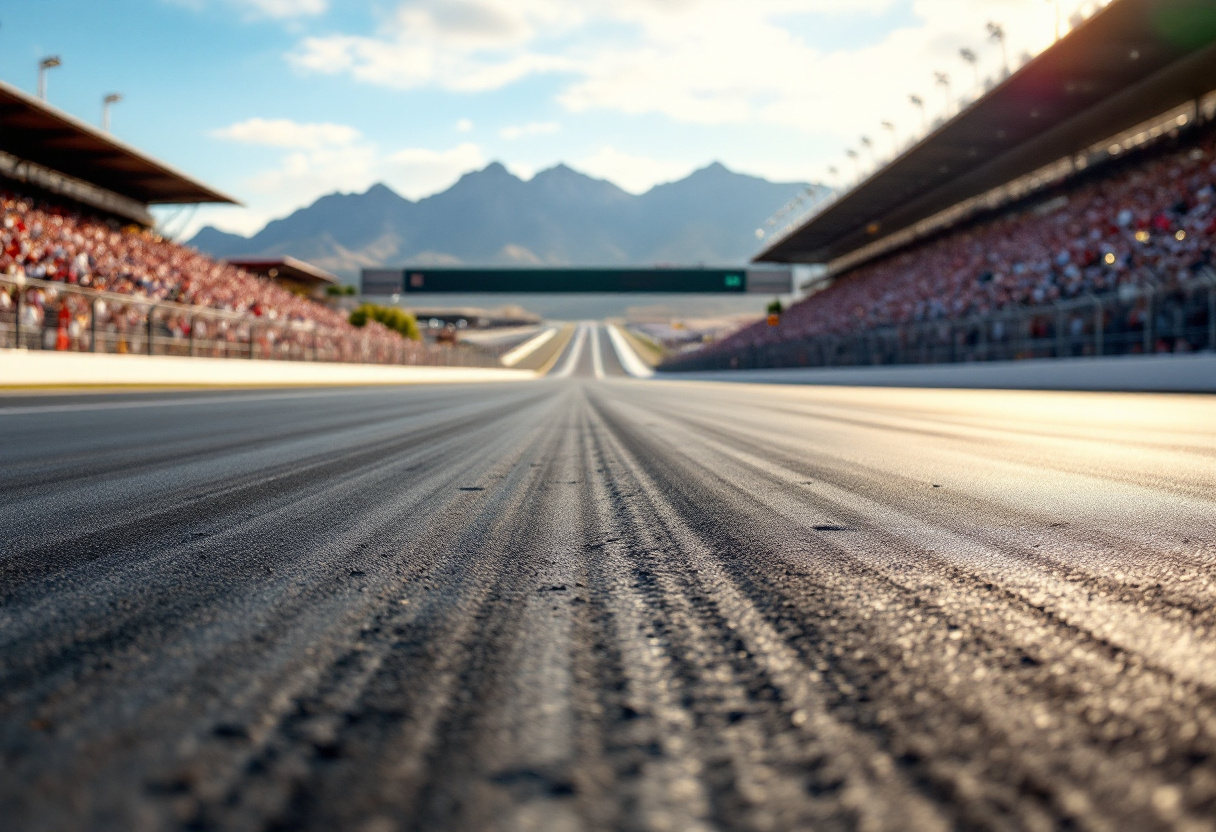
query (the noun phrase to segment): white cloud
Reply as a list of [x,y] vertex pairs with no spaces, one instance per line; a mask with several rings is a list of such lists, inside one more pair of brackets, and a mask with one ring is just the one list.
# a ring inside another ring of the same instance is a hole
[[637,194],[645,192],[656,184],[677,180],[687,176],[695,167],[686,161],[667,161],[625,153],[607,145],[593,154],[573,162],[572,167],[591,176],[608,180],[625,190]]
[[1012,55],[1046,46],[1054,13],[1048,4],[1030,4],[1022,0],[917,0],[913,6],[919,25],[891,31],[881,43],[850,51],[813,49],[783,23],[778,2],[739,4],[706,0],[698,5],[696,23],[674,14],[645,16],[643,43],[602,49],[584,64],[583,75],[560,94],[561,103],[574,112],[599,109],[635,114],[661,113],[678,121],[707,124],[767,122],[790,126],[814,133],[837,133],[843,136],[875,126],[884,118],[913,122],[920,116],[908,112],[907,95],[915,91],[940,108],[944,95],[933,84],[933,71],[948,70],[957,80],[957,92],[972,85],[971,72],[958,55],[962,46],[974,47],[983,57],[989,75],[999,68],[999,48],[986,42],[985,23],[992,19],[1005,21]]
[[[268,18],[284,20],[320,15],[329,9],[329,0],[220,0],[224,5],[235,9],[246,19],[261,19]],[[198,10],[217,1],[216,0],[165,0],[165,2]]]
[[538,45],[541,40],[575,30],[592,19],[575,4],[556,0],[414,0],[402,3],[378,33],[372,36],[341,34],[307,37],[289,58],[299,68],[328,74],[347,73],[360,80],[398,88],[429,86],[469,92],[497,89],[528,76],[573,69],[572,59]]
[[211,132],[214,137],[262,146],[291,149],[319,149],[324,147],[347,146],[355,143],[360,137],[359,131],[349,126],[330,123],[300,123],[286,119],[252,118]]
[[505,164],[509,172],[521,180],[528,181],[534,177],[538,170],[538,166],[528,162],[513,161]]
[[447,188],[462,174],[485,165],[486,160],[479,146],[468,141],[447,149],[404,148],[385,151],[349,126],[329,123],[303,124],[281,119],[254,119],[211,132],[217,138],[271,147],[285,151],[274,166],[249,177],[234,188],[248,207],[208,213],[207,220],[225,230],[247,234],[257,231],[273,218],[281,217],[327,193],[361,191],[381,181],[408,198],[417,199]]
[[327,0],[229,0],[237,5],[245,7],[251,12],[261,16],[281,19],[317,15],[326,11],[328,6]]
[[533,122],[528,124],[503,127],[499,132],[499,136],[504,139],[512,140],[530,136],[553,134],[560,130],[560,125],[555,122]]
[[[830,163],[849,176],[853,168],[842,152],[867,134],[882,156],[890,153],[892,137],[879,124],[891,120],[904,140],[920,128],[921,115],[907,102],[910,92],[924,97],[931,117],[944,110],[944,91],[932,83],[935,69],[950,72],[958,95],[972,85],[972,70],[958,56],[964,46],[979,52],[984,76],[999,70],[1000,48],[986,39],[985,22],[998,19],[1006,26],[1010,58],[1048,45],[1056,17],[1053,4],[1039,0],[911,0],[910,24],[890,31],[882,15],[905,2],[887,0],[579,0],[385,0],[393,10],[376,30],[304,36],[287,59],[302,72],[347,76],[363,83],[399,89],[432,88],[463,93],[498,90],[521,80],[547,74],[557,102],[570,113],[611,112],[752,131],[733,154],[728,146],[713,154],[752,172],[789,179],[826,179]],[[279,163],[236,189],[262,217],[275,216],[330,190],[352,190],[381,179],[413,199],[441,189],[462,173],[486,163],[479,146],[468,142],[445,148],[380,149],[350,126],[252,118],[213,133],[219,137],[283,150]],[[687,174],[693,167],[658,134],[630,141],[631,154],[606,145],[571,164],[635,192]],[[847,48],[819,44],[799,32],[843,14],[871,16],[878,41]],[[289,17],[324,12],[326,0],[169,0],[173,2],[228,2],[265,16]],[[557,122],[520,122],[498,132],[507,140],[556,131]],[[755,141],[756,131],[774,128],[786,137],[773,144]],[[512,161],[511,170],[524,175],[545,160]],[[1061,0],[1065,20],[1083,0]],[[454,124],[457,133],[471,132],[473,121],[464,117]],[[563,118],[563,132],[578,135],[579,122]],[[780,157],[768,151],[782,143],[796,148]]]
[[412,31],[408,37],[404,36],[388,40],[347,35],[306,38],[295,52],[289,55],[289,61],[301,69],[328,74],[348,73],[358,80],[401,89],[431,86],[462,92],[478,92],[495,90],[532,75],[569,69],[573,64],[560,56],[524,53],[483,56],[479,49],[443,48],[443,44],[420,41]]
[[[985,22],[998,19],[1006,26],[1010,56],[1039,51],[1050,42],[1055,20],[1054,4],[1024,0],[912,0],[912,24],[887,33],[879,43],[850,49],[813,46],[793,24],[836,15],[872,15],[875,29],[897,0],[680,0],[659,3],[652,0],[411,0],[401,3],[376,33],[307,37],[290,59],[304,71],[347,75],[364,82],[399,88],[431,87],[466,92],[494,90],[535,75],[548,74],[563,78],[556,100],[570,112],[607,111],[636,115],[657,114],[678,122],[712,125],[779,125],[817,136],[835,136],[845,148],[869,133],[879,148],[890,145],[878,124],[885,119],[895,122],[904,136],[919,128],[920,115],[907,104],[910,92],[922,94],[934,115],[943,108],[943,91],[933,85],[933,71],[949,71],[959,95],[972,85],[972,71],[958,56],[962,46],[977,50],[986,76],[998,71],[1000,49],[986,39]],[[1065,19],[1084,0],[1061,0]],[[526,135],[508,127],[503,138]]]
[[422,148],[412,148],[397,151],[388,155],[380,166],[384,173],[383,179],[399,193],[412,199],[417,199],[445,189],[466,172],[483,167],[487,162],[480,148],[474,143],[466,142],[449,149],[439,151]]

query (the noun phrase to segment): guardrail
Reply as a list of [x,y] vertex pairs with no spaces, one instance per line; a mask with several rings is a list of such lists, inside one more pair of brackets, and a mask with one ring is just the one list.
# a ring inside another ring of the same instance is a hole
[[982,316],[890,326],[852,334],[821,336],[750,345],[719,351],[712,347],[668,359],[660,369],[669,372],[737,369],[895,365],[1161,353],[1216,350],[1216,274],[1207,269],[1192,280],[1173,286],[1124,287],[1121,291],[1097,295],[1091,294],[1050,305],[1019,308]]
[[0,348],[128,354],[190,356],[222,358],[434,366],[500,366],[497,357],[475,347],[414,342],[397,336],[366,331],[355,334],[309,322],[282,320],[166,301],[157,301],[63,283],[0,274]]

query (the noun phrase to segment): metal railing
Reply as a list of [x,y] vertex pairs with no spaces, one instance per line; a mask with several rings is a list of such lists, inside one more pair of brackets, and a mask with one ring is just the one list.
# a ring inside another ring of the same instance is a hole
[[103,353],[210,357],[217,358],[440,366],[500,366],[496,356],[475,347],[410,341],[393,334],[364,331],[355,333],[308,322],[275,319],[91,289],[77,285],[0,274],[0,348]]
[[[1216,350],[1216,274],[1206,269],[1193,279],[1181,284],[1131,287],[1100,295],[1091,294],[1050,305],[1017,308],[983,316],[896,325],[850,334],[828,335],[719,349],[711,347],[667,359],[661,369],[668,371],[921,364],[1162,353]],[[793,325],[786,318],[778,326]]]

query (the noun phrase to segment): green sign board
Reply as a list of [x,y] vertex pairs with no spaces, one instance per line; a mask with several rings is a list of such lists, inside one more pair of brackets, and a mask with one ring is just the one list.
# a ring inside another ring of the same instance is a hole
[[408,268],[391,270],[369,269],[363,272],[363,294],[380,295],[419,293],[743,293],[747,290],[746,269],[633,268],[623,269],[531,268]]

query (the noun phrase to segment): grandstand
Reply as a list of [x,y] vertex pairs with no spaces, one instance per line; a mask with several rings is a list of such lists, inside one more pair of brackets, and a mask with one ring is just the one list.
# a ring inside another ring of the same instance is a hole
[[1191,0],[1114,0],[1051,47],[873,174],[770,242],[757,261],[825,264],[825,279],[774,323],[758,322],[717,343],[669,362],[670,369],[845,365],[1185,351],[1216,348],[1216,278],[1210,257],[1216,230],[1216,7]]
[[[479,362],[475,356],[409,341],[373,321],[357,329],[338,311],[299,296],[299,288],[256,276],[260,263],[246,268],[215,260],[155,234],[149,206],[159,204],[234,203],[233,199],[10,85],[0,82],[0,348],[413,364]],[[285,277],[307,285],[331,282],[332,277],[297,261],[282,262]]]

